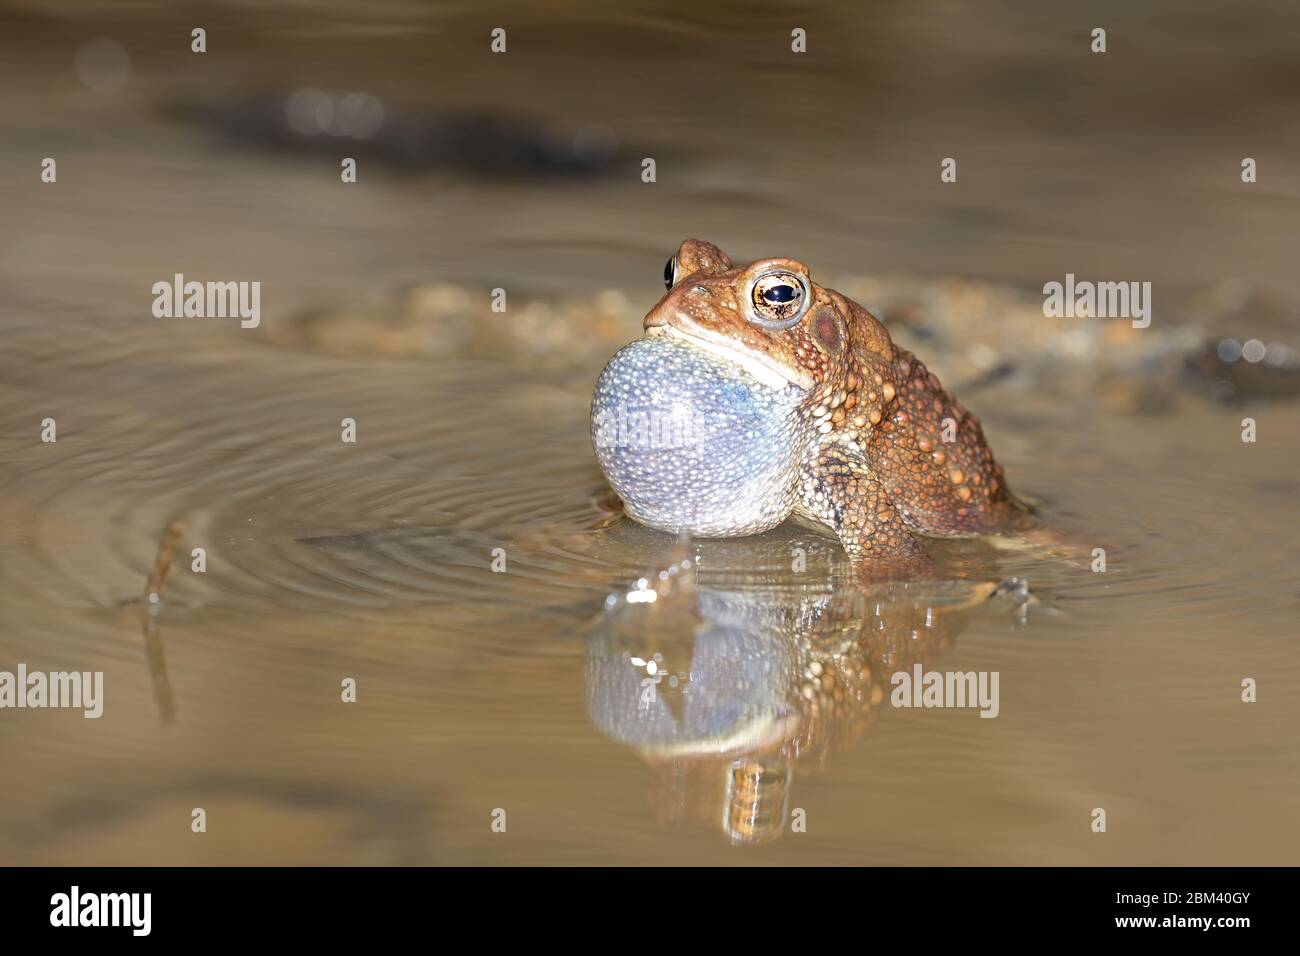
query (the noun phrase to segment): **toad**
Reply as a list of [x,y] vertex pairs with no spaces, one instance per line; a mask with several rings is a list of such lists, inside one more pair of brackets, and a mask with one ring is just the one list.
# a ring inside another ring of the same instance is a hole
[[598,380],[592,411],[593,440],[601,467],[631,518],[661,530],[705,536],[757,534],[791,517],[834,532],[855,566],[888,572],[917,570],[928,565],[921,537],[972,536],[1017,528],[1024,515],[986,441],[978,419],[964,408],[915,355],[895,345],[884,325],[862,306],[812,281],[808,267],[793,258],[766,258],[738,268],[716,245],[687,239],[665,266],[666,295],[645,315],[645,336],[616,354]]

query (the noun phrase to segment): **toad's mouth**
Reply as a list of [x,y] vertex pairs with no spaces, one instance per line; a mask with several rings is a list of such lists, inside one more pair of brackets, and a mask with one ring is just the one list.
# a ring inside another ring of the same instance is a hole
[[668,338],[682,341],[741,368],[767,387],[779,390],[791,385],[805,391],[811,388],[814,383],[810,374],[804,371],[788,368],[764,356],[742,349],[728,339],[713,336],[704,331],[687,331],[679,327],[665,323],[645,326],[645,336]]

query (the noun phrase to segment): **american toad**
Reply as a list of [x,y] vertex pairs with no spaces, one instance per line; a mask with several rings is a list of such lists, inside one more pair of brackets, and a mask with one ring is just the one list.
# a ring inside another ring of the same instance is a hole
[[633,519],[664,530],[716,537],[755,533],[793,517],[833,530],[854,563],[877,568],[916,568],[926,561],[918,536],[969,536],[1012,528],[1023,514],[986,442],[979,423],[913,354],[896,346],[884,326],[863,307],[812,281],[807,266],[790,258],[765,258],[738,269],[716,245],[687,239],[665,269],[668,292],[644,319],[645,337],[615,355],[598,381],[593,406],[593,438],[602,468]]

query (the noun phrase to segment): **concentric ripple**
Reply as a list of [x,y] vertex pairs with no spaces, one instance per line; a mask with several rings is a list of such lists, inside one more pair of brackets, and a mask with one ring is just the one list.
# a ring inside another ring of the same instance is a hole
[[[183,528],[184,556],[200,546],[208,553],[206,574],[175,573],[169,597],[178,606],[221,604],[331,609],[349,615],[442,602],[479,603],[495,609],[580,605],[655,560],[672,539],[610,518],[587,438],[588,380],[552,385],[519,368],[479,360],[425,362],[330,359],[233,341],[189,351],[145,338],[120,337],[61,352],[40,338],[23,340],[3,358],[8,410],[4,423],[4,572],[12,594],[61,606],[108,606],[139,598],[162,528],[174,520]],[[1287,606],[1296,600],[1288,576],[1298,548],[1282,523],[1295,505],[1278,442],[1243,444],[1228,413],[1215,411],[1214,430],[1178,421],[1158,450],[1150,448],[1152,419],[1073,417],[1074,409],[1039,407],[1032,416],[986,414],[993,440],[1017,488],[1042,501],[1043,522],[1074,539],[1075,561],[1059,560],[1035,548],[1003,554],[998,568],[1054,590],[1062,599],[1116,602],[1153,624]],[[48,416],[58,421],[57,443],[38,442],[39,423]],[[1106,551],[1106,573],[1090,570],[1094,547]],[[357,442],[341,441],[343,419],[356,421]],[[736,571],[744,573],[746,544],[738,542]],[[936,543],[939,552],[963,554],[962,544]],[[499,555],[507,573],[492,571]]]

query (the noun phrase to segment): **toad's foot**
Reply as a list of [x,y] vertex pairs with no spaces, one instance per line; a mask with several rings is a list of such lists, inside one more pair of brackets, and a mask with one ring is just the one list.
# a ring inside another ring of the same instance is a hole
[[870,581],[907,579],[927,576],[933,569],[933,562],[918,538],[910,531],[885,492],[884,486],[863,461],[840,449],[824,448],[803,466],[797,515],[830,528],[835,532],[861,578]]

